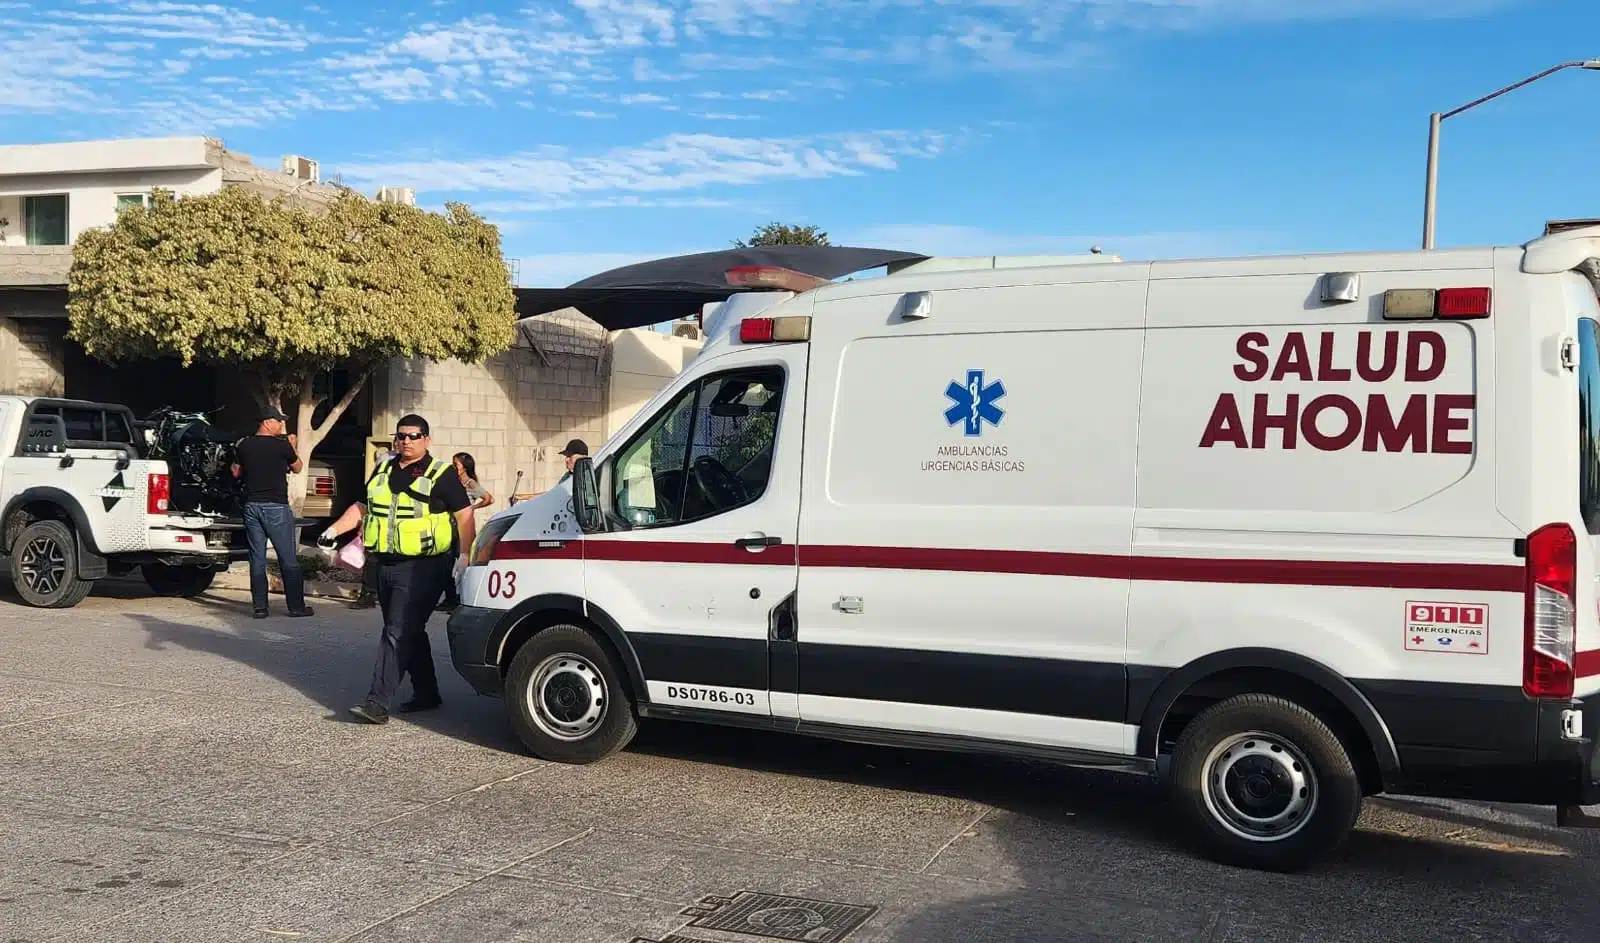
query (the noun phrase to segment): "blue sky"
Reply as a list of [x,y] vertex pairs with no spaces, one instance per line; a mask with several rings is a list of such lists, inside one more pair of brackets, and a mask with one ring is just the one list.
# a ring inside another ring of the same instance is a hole
[[[292,4],[258,0],[208,4],[84,0],[0,0],[0,144],[203,132],[272,166],[283,153],[310,155],[352,187],[415,186],[425,206],[460,198],[500,225],[524,285],[557,285],[637,259],[723,247],[770,219],[820,225],[838,242],[954,254],[1082,252],[1095,243],[1128,259],[1267,252],[1414,248],[1419,242],[1427,117],[1563,60],[1600,56],[1600,4],[1590,0],[589,0]],[[1569,70],[1444,124],[1438,239],[1440,246],[1519,242],[1538,234],[1545,219],[1600,215],[1600,73]]]

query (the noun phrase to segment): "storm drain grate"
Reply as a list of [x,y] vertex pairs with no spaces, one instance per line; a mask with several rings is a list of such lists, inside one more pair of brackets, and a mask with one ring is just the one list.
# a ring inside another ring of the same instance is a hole
[[729,932],[804,943],[838,943],[878,911],[876,907],[745,891],[740,891],[733,898],[707,897],[681,913],[692,918],[689,927]]
[[637,937],[630,941],[630,943],[712,943],[712,941],[708,941],[697,938],[685,936],[678,934],[671,934],[659,940],[654,940],[642,937]]

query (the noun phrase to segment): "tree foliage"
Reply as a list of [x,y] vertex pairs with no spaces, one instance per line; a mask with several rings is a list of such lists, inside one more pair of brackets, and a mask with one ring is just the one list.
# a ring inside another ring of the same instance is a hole
[[[292,398],[298,416],[300,455],[306,458],[349,406],[376,365],[393,358],[454,359],[476,363],[507,348],[514,338],[515,298],[496,229],[461,204],[449,203],[442,214],[344,192],[319,211],[231,186],[215,194],[176,199],[169,191],[155,191],[148,206],[123,209],[111,227],[83,232],[76,244],[69,278],[70,335],[93,356],[107,362],[166,357],[233,370],[259,404],[280,406]],[[313,428],[315,377],[333,368],[348,368],[353,378],[347,392]]]
[[339,365],[365,367],[392,357],[479,361],[512,343],[515,298],[500,250],[498,231],[458,203],[439,215],[401,204],[372,202],[352,193],[341,194],[321,213],[230,186],[214,194],[176,199],[169,192],[155,192],[148,208],[126,208],[111,227],[81,234],[69,276],[71,335],[92,355],[107,362],[165,356],[244,369],[257,377],[260,395],[282,395],[318,371]]
[[827,233],[814,226],[797,226],[773,222],[756,229],[748,240],[736,240],[733,244],[735,248],[748,248],[762,246],[785,245],[830,245]]

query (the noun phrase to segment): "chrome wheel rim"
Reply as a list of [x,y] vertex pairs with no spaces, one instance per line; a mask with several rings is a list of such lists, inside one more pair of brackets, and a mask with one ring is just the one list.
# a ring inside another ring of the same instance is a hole
[[64,549],[54,537],[42,536],[29,541],[18,557],[18,569],[22,580],[29,589],[41,595],[51,595],[59,590],[67,576],[66,555]]
[[609,702],[604,677],[592,662],[580,655],[564,653],[547,657],[536,667],[526,692],[527,707],[536,726],[546,735],[558,740],[572,742],[584,739],[596,729],[604,718]]
[[1202,783],[1203,794],[1209,811],[1220,824],[1237,837],[1254,842],[1281,842],[1300,832],[1311,819],[1318,800],[1318,783],[1314,769],[1301,750],[1283,738],[1257,731],[1232,736],[1217,745],[1206,758]]

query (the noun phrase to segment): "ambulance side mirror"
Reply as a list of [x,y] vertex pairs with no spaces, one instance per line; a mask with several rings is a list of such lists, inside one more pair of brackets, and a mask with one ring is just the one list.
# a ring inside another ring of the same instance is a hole
[[598,498],[598,491],[592,458],[586,456],[576,459],[572,472],[573,509],[580,529],[585,533],[593,533],[602,530],[602,516]]

